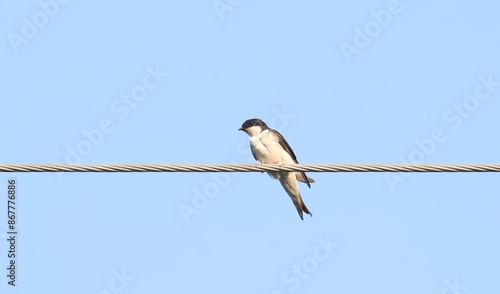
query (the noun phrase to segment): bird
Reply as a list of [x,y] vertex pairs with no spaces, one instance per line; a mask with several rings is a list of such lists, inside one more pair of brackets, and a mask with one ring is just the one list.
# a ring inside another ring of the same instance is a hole
[[[256,165],[263,164],[279,164],[281,165],[298,164],[297,158],[292,149],[283,136],[277,131],[268,127],[266,123],[256,117],[245,121],[239,130],[247,133],[250,137],[250,146],[253,157],[257,160]],[[290,197],[301,219],[304,220],[303,213],[309,214],[312,218],[312,214],[305,204],[300,194],[298,181],[305,182],[310,189],[310,183],[315,183],[313,179],[306,176],[305,172],[271,171],[267,173],[274,179],[278,179],[286,192]]]

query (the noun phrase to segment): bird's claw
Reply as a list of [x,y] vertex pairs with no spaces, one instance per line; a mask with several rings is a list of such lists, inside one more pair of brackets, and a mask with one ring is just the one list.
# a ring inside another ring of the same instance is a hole
[[[259,166],[263,164],[259,161],[258,160],[255,164],[256,168],[257,167]],[[263,173],[263,171],[260,172]]]

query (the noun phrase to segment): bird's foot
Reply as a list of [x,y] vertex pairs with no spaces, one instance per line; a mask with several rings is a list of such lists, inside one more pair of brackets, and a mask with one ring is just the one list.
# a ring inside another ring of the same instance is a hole
[[[256,167],[257,165],[257,167],[263,164],[259,161],[258,160],[255,164]],[[262,171],[261,173],[263,173]]]

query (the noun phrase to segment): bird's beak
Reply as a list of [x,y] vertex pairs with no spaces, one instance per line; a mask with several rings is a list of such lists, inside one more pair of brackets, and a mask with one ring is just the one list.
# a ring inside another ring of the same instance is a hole
[[244,129],[242,127],[237,130],[239,131],[243,131]]

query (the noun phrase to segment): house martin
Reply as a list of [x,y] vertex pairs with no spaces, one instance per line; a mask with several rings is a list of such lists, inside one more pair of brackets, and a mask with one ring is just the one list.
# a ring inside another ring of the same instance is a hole
[[[279,164],[283,165],[298,164],[296,156],[284,137],[277,131],[268,127],[265,122],[257,118],[246,120],[239,130],[243,131],[250,136],[250,144],[252,153],[258,164]],[[298,181],[305,182],[310,189],[310,184],[316,181],[306,176],[305,172],[288,172],[284,171],[276,172],[267,172],[273,179],[278,179],[285,190],[290,197],[297,210],[300,217],[303,221],[303,212],[313,216],[303,201],[299,191]]]

